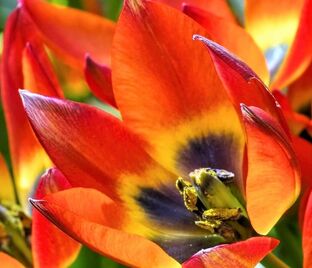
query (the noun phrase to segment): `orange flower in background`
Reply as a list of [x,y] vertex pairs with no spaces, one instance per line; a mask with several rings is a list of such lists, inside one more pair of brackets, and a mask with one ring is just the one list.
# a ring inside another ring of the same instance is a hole
[[[19,88],[30,88],[34,92],[50,96],[62,97],[63,93],[44,47],[45,45],[75,71],[79,73],[82,81],[86,51],[90,53],[94,58],[110,66],[110,50],[114,28],[114,23],[106,19],[85,12],[67,8],[62,8],[40,1],[27,0],[20,2],[8,19],[5,29],[1,69],[1,93],[8,133],[13,169],[19,196],[24,205],[29,196],[35,180],[43,170],[51,165],[50,161],[38,143],[27,121],[18,93]],[[81,25],[75,23],[79,19]]]
[[[162,4],[147,1],[142,4],[130,0],[125,5],[115,32],[112,55],[112,81],[115,101],[122,116],[123,122],[94,107],[65,100],[43,96],[23,91],[21,93],[26,111],[36,135],[54,163],[74,188],[32,200],[33,205],[45,216],[72,237],[104,255],[130,266],[177,267],[198,267],[206,265],[220,266],[219,256],[229,256],[221,261],[227,267],[233,266],[234,258],[245,268],[255,265],[278,244],[275,239],[267,237],[250,238],[254,230],[260,234],[267,234],[283,214],[295,201],[300,189],[296,160],[287,127],[280,109],[258,76],[244,63],[219,45],[210,40],[225,42],[261,72],[264,61],[255,62],[252,57],[260,54],[250,38],[250,47],[254,47],[255,55],[244,54],[245,45],[221,38],[217,31],[210,33],[184,14]],[[244,36],[240,29],[233,25],[232,30]],[[232,244],[212,247],[224,243]],[[108,73],[97,66],[102,73]],[[197,252],[203,248],[212,249]]]

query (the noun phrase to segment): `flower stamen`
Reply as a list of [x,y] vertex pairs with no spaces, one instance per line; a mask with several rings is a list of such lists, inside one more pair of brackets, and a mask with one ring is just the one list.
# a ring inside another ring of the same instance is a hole
[[243,217],[248,218],[244,208],[231,192],[231,190],[225,185],[234,180],[234,174],[225,170],[206,168],[200,168],[202,169],[197,169],[190,173],[191,182],[180,177],[176,180],[176,187],[183,199],[186,209],[194,213],[197,219],[193,222],[199,227],[206,230],[211,234],[218,234],[225,238],[229,242],[235,241],[240,236],[240,231],[234,227],[238,225],[238,221]]

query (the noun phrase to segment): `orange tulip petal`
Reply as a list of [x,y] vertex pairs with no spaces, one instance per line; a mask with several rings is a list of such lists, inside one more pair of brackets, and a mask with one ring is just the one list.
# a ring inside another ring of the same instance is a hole
[[303,224],[302,243],[303,249],[304,261],[303,268],[307,268],[311,267],[312,263],[312,192],[311,190],[307,201]]
[[261,234],[267,234],[285,211],[291,206],[298,196],[300,187],[298,173],[298,169],[295,154],[288,138],[276,121],[268,114],[258,108],[242,105],[242,110],[247,140],[248,172],[246,182],[246,194],[247,210],[251,223],[256,231]]
[[[34,263],[35,267],[45,267],[49,268],[56,267],[68,267],[77,256],[81,246],[79,244],[56,227],[37,211],[33,211],[32,234],[32,242]],[[44,198],[45,195],[66,189],[71,186],[61,172],[56,169],[51,169],[41,177],[40,182],[36,190],[35,198]]]
[[312,75],[312,63],[311,63],[307,70],[293,83],[288,87],[287,94],[290,104],[293,110],[308,115],[312,118],[312,83],[311,79]]
[[233,14],[227,1],[225,0],[168,0],[157,0],[158,2],[162,2],[166,4],[168,4],[178,9],[182,9],[184,4],[185,5],[190,5],[198,7],[227,20],[231,22],[236,23],[236,20],[234,14]]
[[73,67],[79,68],[82,72],[83,69],[85,53],[90,53],[95,60],[104,64],[110,65],[110,50],[115,27],[114,23],[106,19],[93,14],[70,8],[59,7],[40,0],[22,0],[22,7],[26,9],[40,31],[45,42],[69,64]]
[[[311,15],[312,5],[312,0],[305,0],[303,8],[302,7],[300,22],[293,42],[287,53],[283,62],[275,78],[272,83],[271,88],[282,88],[288,86],[292,82],[296,80],[308,67],[311,62],[312,56],[312,19]],[[292,5],[302,5],[302,1],[284,1],[282,2],[288,2]],[[293,9],[288,9],[291,13],[294,9],[296,13],[297,7]],[[280,12],[280,4],[277,4],[278,8],[278,12]],[[271,37],[272,35],[271,31],[266,31],[269,32]],[[267,0],[271,3],[275,2]],[[285,31],[288,31],[287,27]],[[281,23],[285,23],[284,21]]]
[[[94,107],[79,103],[59,99],[49,98],[24,91],[20,91],[28,115],[32,125],[39,139],[53,161],[61,170],[73,186],[89,187],[99,189],[109,196],[118,199],[119,182],[128,175],[133,175],[133,183],[145,182],[144,173],[149,168],[157,174],[157,165],[142,149],[142,142],[123,125],[120,120]],[[171,174],[167,179],[174,182]],[[154,181],[146,182],[152,184],[157,182],[156,177]]]
[[52,66],[44,49],[42,44],[28,42],[25,47],[23,55],[23,83],[23,87],[31,89],[33,92],[37,92],[46,95],[51,95],[51,91],[56,96],[63,96],[63,93],[58,82],[56,75],[53,70]]
[[216,247],[201,251],[196,254],[183,264],[182,268],[207,268],[205,267],[216,268],[220,267],[227,268],[247,268],[254,267],[269,253],[279,244],[278,240],[268,237],[254,237],[247,240],[239,242],[232,244],[216,246]]
[[88,55],[86,57],[84,72],[85,77],[88,84],[94,95],[104,102],[116,107],[116,104],[112,87],[111,74],[111,69],[104,65],[101,65],[97,63]]
[[232,99],[237,109],[240,109],[239,104],[242,103],[249,106],[255,106],[268,112],[276,118],[283,126],[285,131],[288,133],[287,125],[281,111],[274,98],[255,72],[246,64],[228,51],[223,47],[212,41],[199,35],[195,35],[194,39],[202,41],[207,47],[213,60],[224,85]]
[[[49,95],[58,96],[59,92],[58,88],[54,88],[55,82],[49,63],[41,45],[37,31],[29,17],[22,9],[18,8],[9,16],[4,34],[4,44],[1,68],[1,91],[3,104],[8,131],[10,150],[15,178],[22,203],[26,202],[26,198],[34,181],[38,175],[46,166],[49,162],[48,158],[39,144],[30,127],[18,93],[18,89],[23,87],[26,82],[32,85],[32,91],[41,92]],[[32,72],[27,72],[24,78],[23,69],[23,61],[27,63],[27,68],[25,66],[24,71],[28,68]],[[30,46],[26,47],[25,53],[23,53],[25,46],[28,41],[33,45],[31,50]],[[44,85],[51,85],[46,88],[40,88]],[[40,80],[39,84],[32,83]]]
[[113,73],[112,71],[113,88],[118,108],[121,112],[124,122],[148,142],[147,151],[169,170],[177,174],[186,174],[196,168],[204,166],[213,166],[219,168],[231,169],[239,179],[243,144],[243,135],[237,114],[219,79],[209,55],[203,46],[192,40],[193,33],[208,35],[202,27],[185,15],[165,5],[153,2],[145,2],[141,5],[128,0],[120,16],[115,35],[112,59]]
[[113,201],[101,193],[91,189],[76,188],[47,196],[42,200],[31,200],[32,204],[44,215],[48,218],[64,231],[80,242],[85,244],[94,250],[106,256],[126,265],[137,267],[181,267],[178,263],[166,254],[162,249],[152,242],[142,237],[124,232],[111,227],[119,216],[122,220],[122,216],[116,208]]
[[280,90],[274,90],[273,93],[274,96],[280,105],[289,127],[292,133],[296,135],[299,135],[301,131],[302,131],[306,128],[308,128],[310,123],[310,119],[306,116],[295,112],[292,109],[288,100],[287,96],[283,95]]
[[0,252],[0,262],[2,267],[7,268],[24,268],[24,266],[22,264],[12,257],[2,252]]
[[236,55],[244,62],[251,67],[252,71],[253,70],[267,85],[269,81],[269,72],[266,65],[265,59],[261,51],[256,44],[250,35],[244,30],[240,27],[232,23],[227,20],[219,18],[218,16],[205,11],[196,7],[189,6],[185,5],[183,11],[192,18],[199,23],[206,29],[209,34],[209,38],[221,45]]

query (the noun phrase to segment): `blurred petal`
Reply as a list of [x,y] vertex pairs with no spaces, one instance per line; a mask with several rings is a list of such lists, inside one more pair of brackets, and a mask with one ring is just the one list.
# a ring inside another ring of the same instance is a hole
[[60,228],[77,240],[85,244],[97,252],[128,266],[135,267],[181,267],[178,263],[166,254],[162,249],[152,242],[142,237],[114,229],[118,223],[122,222],[123,218],[115,204],[112,200],[103,194],[93,189],[77,188],[46,196],[43,200],[31,200],[32,204],[44,215]]
[[[32,235],[32,242],[34,262],[34,267],[45,267],[49,268],[56,267],[68,267],[77,256],[80,249],[79,243],[75,241],[60,230],[37,211],[33,210]],[[68,189],[71,186],[61,172],[56,169],[49,169],[41,178],[39,184],[36,190],[35,197],[38,198],[43,198],[48,194]]]
[[[312,6],[312,0],[305,0],[304,5],[302,9],[301,14],[299,25],[293,42],[287,53],[283,62],[275,78],[272,83],[271,88],[284,88],[299,77],[308,67],[311,62],[312,56],[312,18],[311,14]],[[285,1],[295,5],[302,4],[303,0],[297,1],[290,1]],[[296,11],[297,7],[293,9],[289,9],[289,12]],[[277,10],[280,12],[280,4],[277,4],[278,8]],[[271,31],[266,31],[269,32],[271,37],[274,35]],[[287,31],[289,30],[286,26],[285,29]],[[273,3],[273,1],[269,1],[267,2]],[[285,21],[281,22],[285,24]]]
[[0,201],[3,200],[7,200],[12,202],[13,204],[15,201],[15,197],[14,193],[13,182],[10,174],[5,160],[2,154],[0,154],[0,186],[1,184],[0,191]]
[[31,89],[32,91],[40,93],[44,95],[51,95],[51,92],[56,93],[53,95],[59,96],[63,96],[63,94],[57,79],[47,55],[42,45],[37,43],[32,43],[28,42],[24,50],[23,57],[23,78],[24,82],[23,87]]
[[293,110],[303,114],[308,115],[311,119],[312,117],[312,83],[311,79],[312,75],[312,63],[311,63],[307,70],[293,83],[288,87],[287,94],[291,107]]
[[[228,96],[219,79],[209,55],[204,47],[192,40],[193,32],[208,35],[202,27],[185,15],[167,6],[151,2],[144,2],[143,6],[127,3],[120,17],[116,31],[112,58],[113,72],[113,88],[117,104],[121,112],[124,122],[147,141],[146,149],[152,156],[169,170],[177,174],[187,174],[196,168],[206,166],[221,168],[233,171],[239,180],[241,167],[243,144],[243,135],[238,116]],[[175,32],[171,31],[174,24]]]
[[85,10],[92,13],[102,16],[103,14],[103,7],[104,3],[98,0],[82,0],[83,8]]
[[6,254],[7,253],[0,252],[0,262],[2,267],[7,268],[24,268],[24,266],[22,264],[12,257]]
[[247,268],[254,267],[269,253],[280,243],[276,239],[267,237],[254,237],[247,240],[231,244],[218,246],[198,252],[182,265],[183,268],[204,268],[208,267],[213,268],[221,267],[226,268]]
[[113,22],[93,14],[70,8],[52,5],[44,1],[38,0],[23,0],[22,3],[23,8],[28,12],[43,36],[44,40],[52,50],[56,51],[68,64],[83,71],[84,59],[85,53],[90,53],[96,61],[110,66],[110,50],[115,27]]
[[283,130],[271,116],[258,108],[242,105],[242,110],[247,140],[248,172],[246,182],[246,195],[247,209],[251,223],[256,231],[261,234],[267,234],[282,215],[295,201],[300,191],[300,186],[297,160],[290,141]]
[[252,71],[253,70],[267,85],[269,81],[269,74],[264,57],[261,50],[258,47],[252,38],[245,30],[238,26],[232,23],[227,20],[219,18],[218,16],[203,10],[196,7],[185,5],[183,11],[192,18],[199,23],[206,29],[209,34],[209,38],[213,40],[227,49],[239,57],[244,62],[251,67]]
[[308,268],[312,266],[312,191],[310,191],[310,192],[306,206],[303,225],[302,242],[303,249],[304,261],[303,268]]
[[294,111],[291,107],[287,97],[280,91],[275,89],[272,93],[280,105],[288,125],[292,133],[296,135],[299,135],[301,131],[302,131],[306,128],[308,128],[310,124],[310,120],[307,116],[294,112]]
[[277,1],[263,0],[259,1],[255,0],[246,0],[245,17],[245,23],[246,29],[252,36],[261,49],[265,52],[268,49],[281,44],[290,45],[295,36],[297,28],[299,23],[301,11],[304,1],[305,0],[291,0]]
[[168,4],[178,9],[182,9],[184,4],[185,5],[189,5],[198,7],[227,20],[233,23],[236,23],[236,20],[226,0],[157,0],[158,2],[162,2],[166,4]]
[[302,180],[303,188],[310,188],[312,185],[312,144],[308,141],[307,141],[302,138],[295,136],[293,136],[293,143],[294,149],[296,153],[300,167],[302,176]]
[[[4,43],[1,70],[1,91],[3,104],[8,131],[10,150],[14,174],[18,190],[22,203],[26,202],[26,198],[34,181],[39,174],[46,166],[49,162],[48,158],[39,144],[30,127],[17,90],[24,87],[25,83],[32,86],[33,91],[58,97],[59,89],[56,84],[51,68],[39,39],[38,33],[32,22],[28,16],[22,9],[17,8],[10,16],[7,22],[4,34]],[[31,42],[32,46],[27,46],[24,54],[23,52],[27,42]],[[48,85],[47,89],[40,87]],[[23,74],[23,70],[28,72]]]
[[54,51],[49,50],[50,55],[53,63],[55,71],[58,77],[62,87],[64,94],[67,98],[80,100],[86,98],[90,92],[84,77],[82,71],[77,69],[78,64],[74,67],[69,65],[63,61],[61,57],[57,57],[59,56],[52,52]]
[[91,90],[94,94],[97,97],[105,103],[107,103],[113,106],[114,107],[116,107],[116,104],[112,87],[111,73],[111,69],[104,65],[101,65],[97,63],[88,55],[86,57],[84,72],[85,77],[88,84]]

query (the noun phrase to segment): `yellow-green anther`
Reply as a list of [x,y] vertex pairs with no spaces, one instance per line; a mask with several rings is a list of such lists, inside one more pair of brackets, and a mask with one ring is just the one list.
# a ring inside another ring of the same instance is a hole
[[202,215],[203,219],[208,219],[213,220],[211,219],[220,220],[238,220],[241,215],[240,210],[239,208],[210,208],[212,209],[205,210]]
[[217,173],[213,170],[208,168],[201,168],[195,170],[189,174],[190,178],[193,180],[195,189],[196,189],[199,198],[206,208],[241,208],[241,214],[247,218],[247,214],[244,208],[241,204],[232,193],[230,189],[217,177]]
[[204,220],[197,220],[199,221],[195,221],[195,224],[200,227],[209,231],[212,233],[215,233],[215,229],[221,226],[222,222],[223,221],[215,220],[210,220],[212,221]]
[[197,194],[195,189],[193,185],[192,187],[192,184],[180,177],[179,177],[177,181],[176,182],[176,186],[183,198],[184,204],[186,208],[190,211],[195,211],[199,209],[196,207],[197,199]]

